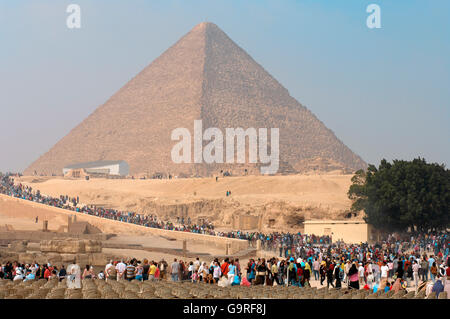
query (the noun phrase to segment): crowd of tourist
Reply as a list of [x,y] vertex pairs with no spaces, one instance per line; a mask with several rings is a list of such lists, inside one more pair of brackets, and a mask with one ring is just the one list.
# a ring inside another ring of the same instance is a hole
[[78,265],[69,265],[67,269],[48,264],[40,265],[36,263],[22,264],[16,261],[1,265],[0,278],[14,280],[50,279],[56,277],[60,279],[77,277],[104,280],[162,280],[204,282],[221,286],[244,285],[285,285],[302,287],[311,285],[314,280],[317,285],[339,288],[344,287],[388,292],[392,290],[397,291],[413,287],[417,290],[422,283],[428,282],[427,292],[439,293],[445,290],[450,297],[450,275],[449,246],[450,236],[448,232],[392,234],[375,244],[362,243],[358,244],[349,244],[341,242],[333,242],[329,236],[320,236],[274,232],[270,234],[237,231],[223,232],[215,231],[212,225],[204,222],[200,225],[193,224],[190,219],[178,218],[177,225],[170,222],[159,221],[156,216],[121,211],[99,207],[81,206],[78,197],[61,196],[57,197],[46,196],[28,186],[14,183],[14,179],[8,175],[1,175],[0,193],[19,198],[91,215],[149,227],[180,231],[184,231],[247,240],[254,246],[260,244],[263,249],[270,251],[277,256],[267,260],[263,258],[251,259],[245,265],[241,265],[239,259],[227,258],[223,260],[215,259],[210,262],[202,262],[199,258],[188,262],[175,259],[170,265],[167,261],[131,260],[111,261],[97,273],[92,266],[88,265],[82,271]]
[[80,205],[79,197],[70,197],[66,195],[62,195],[55,197],[44,195],[38,190],[34,190],[29,186],[14,182],[13,176],[8,174],[4,175],[0,175],[1,179],[0,186],[0,193],[10,196],[72,211],[79,213],[83,213],[122,222],[131,223],[147,227],[169,230],[211,235],[216,236],[246,240],[255,248],[257,239],[261,241],[262,249],[271,250],[279,249],[284,251],[285,256],[291,255],[294,250],[298,249],[305,244],[329,244],[331,241],[331,237],[300,234],[280,233],[276,232],[268,234],[257,232],[227,231],[215,231],[214,226],[205,220],[198,224],[193,224],[190,218],[178,217],[176,222],[158,220],[157,216],[137,213],[128,211],[121,211],[114,209],[101,207],[90,205]]
[[314,281],[316,286],[324,286],[336,288],[366,289],[375,292],[379,290],[386,292],[413,288],[417,291],[420,285],[426,282],[427,295],[434,291],[438,295],[445,290],[450,297],[449,232],[412,235],[406,243],[398,236],[389,236],[384,242],[373,245],[363,244],[349,244],[339,243],[323,245],[305,244],[299,253],[295,252],[286,258],[281,257],[251,259],[245,264],[241,264],[238,258],[215,259],[210,262],[201,261],[197,258],[191,261],[186,261],[174,259],[170,264],[164,260],[157,261],[145,259],[141,261],[136,259],[111,261],[97,273],[92,266],[87,265],[82,272],[77,265],[69,265],[66,271],[64,266],[58,268],[49,264],[40,265],[36,263],[24,264],[7,262],[0,269],[0,278],[12,280],[23,280],[60,278],[72,278],[71,284],[77,275],[79,280],[89,278],[103,280],[136,280],[140,281],[155,280],[189,281],[216,284],[222,287],[237,285],[251,286],[256,285],[283,285],[303,287],[311,286]]
[[1,178],[0,187],[0,193],[10,196],[68,210],[79,213],[83,213],[95,216],[143,226],[168,230],[189,232],[202,234],[217,235],[214,231],[214,227],[205,221],[200,225],[190,223],[175,224],[169,221],[165,221],[158,220],[157,216],[140,214],[135,212],[127,211],[121,211],[114,209],[101,207],[90,205],[80,205],[79,197],[70,197],[66,195],[62,195],[58,197],[47,196],[42,194],[39,190],[35,190],[31,187],[26,185],[14,183],[14,178],[7,174],[3,175],[0,174]]

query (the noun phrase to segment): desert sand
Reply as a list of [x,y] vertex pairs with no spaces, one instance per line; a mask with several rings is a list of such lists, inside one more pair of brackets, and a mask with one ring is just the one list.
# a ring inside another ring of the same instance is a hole
[[[222,177],[216,182],[215,178],[159,179],[94,179],[88,180],[24,176],[15,180],[30,186],[44,194],[53,196],[66,195],[73,197],[79,196],[81,203],[156,215],[163,220],[173,220],[178,216],[190,217],[194,222],[201,218],[207,218],[219,229],[232,229],[232,215],[254,215],[263,217],[262,231],[301,229],[303,219],[341,219],[350,208],[351,202],[347,197],[352,175],[326,174],[311,175]],[[233,193],[230,197],[225,196],[227,189]],[[271,218],[274,221],[269,228],[268,222]]]

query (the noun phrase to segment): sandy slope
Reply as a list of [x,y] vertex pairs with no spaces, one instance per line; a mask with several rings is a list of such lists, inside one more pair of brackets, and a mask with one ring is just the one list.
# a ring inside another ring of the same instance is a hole
[[[231,215],[237,214],[263,215],[263,226],[266,227],[267,219],[275,219],[275,228],[295,227],[300,226],[299,220],[303,218],[342,218],[343,213],[350,208],[351,203],[347,196],[347,192],[351,182],[351,175],[291,175],[289,176],[252,176],[219,178],[218,182],[213,178],[158,180],[114,180],[108,179],[74,180],[59,178],[22,177],[16,181],[29,185],[45,194],[56,196],[62,195],[79,196],[81,203],[101,205],[121,209],[156,214],[162,218],[173,218],[177,216],[191,216],[191,218],[205,217],[222,227],[231,227]],[[231,197],[225,197],[227,189],[233,193]]]

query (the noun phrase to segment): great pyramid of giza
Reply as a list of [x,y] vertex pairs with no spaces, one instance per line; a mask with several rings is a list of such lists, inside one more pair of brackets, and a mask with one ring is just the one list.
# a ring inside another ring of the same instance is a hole
[[245,167],[249,172],[258,171],[257,164],[175,164],[171,158],[171,150],[175,143],[171,138],[171,131],[176,128],[188,128],[192,133],[195,120],[202,119],[204,128],[216,127],[224,131],[228,128],[279,128],[280,136],[280,173],[294,173],[315,169],[326,171],[338,169],[353,170],[366,167],[366,163],[346,146],[307,109],[294,99],[286,89],[213,23],[205,22],[199,24],[145,68],[48,151],[26,169],[23,174],[61,174],[64,166],[74,163],[103,160],[124,160],[129,163],[131,175],[162,173],[177,176],[205,176],[216,173],[220,170],[241,170]]

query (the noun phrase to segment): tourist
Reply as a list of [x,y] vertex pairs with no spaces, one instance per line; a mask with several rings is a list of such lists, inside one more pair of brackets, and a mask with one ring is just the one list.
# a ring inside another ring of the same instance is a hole
[[81,271],[79,265],[75,264],[75,260],[70,264],[68,265],[67,270],[68,277],[67,280],[67,285],[68,289],[80,289],[81,287]]
[[438,270],[436,264],[436,262],[433,262],[431,268],[430,266],[430,271],[432,282],[435,283],[436,281],[436,277],[438,274]]
[[358,271],[359,275],[359,282],[360,286],[364,286],[365,282],[366,284],[365,273],[365,268],[363,267],[363,263],[359,263]]
[[28,268],[26,276],[24,280],[25,281],[31,280],[35,280],[35,278],[36,278],[34,273],[29,269]]
[[134,259],[131,259],[128,263],[126,267],[126,272],[125,270],[126,278],[129,282],[135,278],[136,267],[136,263]]
[[149,276],[149,271],[150,265],[148,259],[145,258],[143,261],[142,269],[143,267],[142,274],[142,280],[144,281],[148,280]]
[[103,271],[100,271],[97,277],[99,280],[104,280],[105,279],[105,275]]
[[392,285],[392,290],[396,293],[400,292],[399,291],[404,289],[402,284],[402,280],[401,278],[397,278],[393,286]]
[[267,268],[266,263],[264,258],[262,258],[258,263],[256,266],[256,274],[255,285],[263,285],[265,281],[267,270]]
[[386,282],[386,284],[384,288],[384,292],[386,293],[390,291],[391,289],[392,288],[390,283],[388,282]]
[[[152,261],[149,267],[148,273],[148,277],[150,281],[154,281],[156,277],[157,278],[159,277],[156,275],[157,271],[160,272],[159,271],[155,262],[153,261]],[[159,275],[159,273],[157,274]]]
[[420,268],[421,278],[423,282],[429,281],[428,280],[428,270],[429,272],[427,257],[426,259],[426,255],[424,255],[421,259],[420,264]]
[[315,257],[313,264],[313,270],[314,276],[314,280],[319,280],[319,273],[320,265],[317,257]]
[[351,261],[348,259],[347,258],[347,262],[344,267],[344,280],[348,287],[349,283],[349,271],[352,265]]
[[335,284],[336,289],[340,289],[342,287],[341,282],[341,281],[343,278],[343,272],[340,266],[340,262],[338,260],[334,268],[334,272]]
[[295,286],[299,285],[298,284],[297,275],[297,266],[294,261],[294,259],[295,258],[291,257],[287,265],[287,275],[288,285]]
[[46,265],[45,266],[45,270],[43,276],[44,279],[48,280],[50,277],[53,269],[49,263]]
[[17,281],[18,280],[22,281],[24,278],[24,276],[22,272],[22,268],[21,267],[17,267],[15,271],[15,275],[13,279],[13,281]]
[[222,264],[221,267],[221,271],[224,276],[227,276],[229,269],[229,264],[230,266],[229,260],[227,257]]
[[90,265],[86,265],[85,269],[84,270],[82,275],[82,279],[92,279],[92,275],[90,271]]
[[231,260],[228,267],[227,277],[229,280],[230,284],[232,284],[234,280],[234,276],[238,275],[237,274],[237,270],[235,265],[234,264],[234,260]]
[[192,282],[192,277],[194,270],[194,265],[192,261],[189,263],[188,270],[188,280],[189,278]]
[[220,265],[219,265],[218,261],[214,261],[213,270],[213,278],[215,283],[219,283],[218,282],[222,274]]
[[117,262],[113,263],[112,259],[109,264],[105,267],[105,273],[106,281],[112,280],[113,281],[117,281],[117,270],[116,265],[117,267]]
[[327,261],[326,268],[327,284],[327,288],[329,288],[330,284],[334,289],[335,287],[333,283],[333,275],[335,266],[331,261]]
[[123,259],[116,265],[117,279],[118,281],[126,279],[125,278],[125,272],[127,268],[127,265],[125,264]]
[[450,267],[447,268],[447,273],[446,280],[444,284],[444,290],[447,294],[447,299],[450,299]]
[[179,280],[179,270],[180,266],[175,257],[174,261],[171,266],[171,275],[172,281],[176,282],[177,281]]
[[415,283],[415,289],[416,293],[418,292],[419,280],[419,271],[420,267],[418,262],[416,261],[418,260],[414,260],[412,267],[414,283]]
[[156,276],[156,272],[155,274],[155,278],[164,279],[166,279],[166,275],[168,267],[168,263],[163,259],[158,263],[157,271],[157,273],[159,269],[159,277]]
[[64,266],[65,265],[62,265],[58,275],[59,279],[59,281],[62,281],[65,277],[66,279],[66,270]]
[[389,267],[386,262],[387,261],[383,261],[382,264],[382,266],[380,268],[380,288],[384,289],[388,280],[389,271],[390,271]]
[[435,279],[435,282],[432,289],[432,292],[436,293],[436,298],[438,298],[440,293],[444,291],[444,285],[442,283],[441,276],[439,275],[437,275]]
[[353,262],[351,267],[350,267],[348,275],[349,277],[349,288],[359,289],[359,273],[355,262]]
[[143,281],[143,267],[141,262],[138,262],[138,263],[135,270],[135,279],[139,281]]
[[279,286],[280,282],[278,276],[279,276],[278,271],[277,261],[273,258],[271,263],[270,272],[272,277],[272,281],[277,283]]
[[319,268],[320,276],[320,285],[323,285],[323,281],[325,280],[327,272],[326,262],[322,260],[321,264]]

